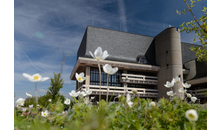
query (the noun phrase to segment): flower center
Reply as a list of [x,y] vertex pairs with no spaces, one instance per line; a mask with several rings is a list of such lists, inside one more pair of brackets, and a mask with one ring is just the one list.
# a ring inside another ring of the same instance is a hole
[[34,80],[38,80],[39,78],[39,76],[34,76]]
[[80,82],[82,78],[80,77],[78,79]]
[[48,114],[44,113],[44,117],[45,116]]
[[191,119],[195,119],[195,116],[193,114],[189,114],[189,116]]

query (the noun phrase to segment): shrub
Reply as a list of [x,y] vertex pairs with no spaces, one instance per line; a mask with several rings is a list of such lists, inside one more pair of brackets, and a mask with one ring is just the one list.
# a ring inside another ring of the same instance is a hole
[[[82,99],[80,102],[73,104],[64,114],[64,105],[60,99],[58,101],[48,106],[49,113],[47,117],[43,117],[39,113],[35,115],[28,115],[25,117],[20,117],[20,111],[16,110],[15,115],[15,128],[22,129],[60,129],[62,128],[66,130],[76,129],[87,130],[103,130],[120,129],[124,130],[131,129],[142,129],[168,129],[173,130],[192,129],[196,127],[196,129],[207,129],[207,111],[206,107],[202,107],[198,104],[189,104],[174,96],[171,100],[161,98],[154,106],[151,99],[141,99],[138,97],[132,97],[131,100],[133,103],[131,108],[128,104],[125,97],[121,95],[119,103],[111,102],[107,104],[103,99],[96,106],[89,103],[85,104]],[[195,122],[191,122],[186,118],[185,113],[188,109],[193,109],[197,111],[198,115],[198,120]],[[47,110],[43,107],[43,111]]]

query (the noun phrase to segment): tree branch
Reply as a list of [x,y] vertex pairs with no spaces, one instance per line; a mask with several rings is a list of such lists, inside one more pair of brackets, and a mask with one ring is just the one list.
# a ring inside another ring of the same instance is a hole
[[188,4],[187,4],[185,0],[182,1],[186,4],[186,5],[188,9],[192,15],[199,27],[206,33],[207,33],[207,30],[201,27],[201,26],[196,18]]

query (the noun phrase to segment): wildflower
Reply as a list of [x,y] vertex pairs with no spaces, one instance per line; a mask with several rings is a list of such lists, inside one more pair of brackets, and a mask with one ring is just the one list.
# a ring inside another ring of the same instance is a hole
[[126,98],[127,103],[131,108],[133,104],[134,103],[130,100],[131,98],[130,94],[127,94],[127,100]]
[[131,91],[135,94],[138,92],[136,91],[138,90],[134,89]]
[[154,107],[156,106],[156,103],[152,101],[152,102],[149,103],[149,106]]
[[89,95],[93,92],[89,89],[86,89],[85,92],[86,95]]
[[50,99],[47,101],[51,102],[53,100]]
[[28,106],[30,107],[28,108],[33,108],[33,104]]
[[99,47],[95,50],[94,55],[93,54],[90,50],[90,52],[91,56],[98,61],[101,61],[105,59],[109,56],[108,52],[106,50],[103,52],[102,53],[102,49],[103,48]]
[[83,96],[83,97],[87,95],[86,93],[82,91],[82,92],[79,91],[77,92],[79,96]]
[[171,82],[167,81],[166,84],[164,84],[165,87],[170,88],[174,86],[174,81]]
[[46,117],[48,116],[49,112],[46,110],[44,113],[42,110],[41,115],[41,116]]
[[168,91],[167,94],[169,96],[173,96],[177,93],[173,93],[173,91]]
[[105,64],[103,67],[104,72],[110,75],[111,75],[117,72],[118,71],[118,67],[112,68],[112,66],[108,64]]
[[184,88],[180,88],[178,91],[180,92],[178,93],[186,93],[187,90],[184,90]]
[[77,72],[75,76],[78,82],[82,82],[87,79],[86,78],[85,76],[84,78],[84,73],[82,71],[79,75]]
[[22,111],[25,112],[26,110],[26,108],[22,108]]
[[190,93],[186,93],[187,97],[191,98],[191,94]]
[[185,114],[186,118],[190,121],[197,121],[198,119],[198,115],[196,111],[197,110],[191,109],[189,110],[187,110]]
[[180,79],[177,75],[175,78],[173,78],[172,82],[177,83],[181,82],[180,81]]
[[195,97],[191,97],[191,101],[195,103],[195,101],[198,99]]
[[78,92],[77,94],[75,90],[72,90],[71,93],[68,94],[72,97],[76,97],[80,94]]
[[66,98],[66,101],[65,99],[64,104],[69,105],[70,105],[70,99]]
[[27,93],[26,91],[26,93],[27,97],[32,98],[32,95]]
[[29,81],[34,82],[41,82],[45,81],[49,79],[49,77],[43,77],[39,74],[38,73],[33,75],[32,76],[26,73],[23,73],[23,76],[27,78]]
[[191,86],[191,84],[185,83],[186,84],[182,83],[183,87],[188,88],[192,87]]
[[24,104],[25,99],[21,98],[19,98],[18,100],[17,98],[16,104],[20,106],[23,106]]

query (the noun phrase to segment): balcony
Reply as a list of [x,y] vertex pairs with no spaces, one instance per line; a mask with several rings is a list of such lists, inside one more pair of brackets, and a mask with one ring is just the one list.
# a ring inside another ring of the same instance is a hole
[[155,76],[149,76],[141,75],[127,74],[123,73],[120,78],[120,82],[125,83],[141,84],[156,85],[157,85],[157,77]]
[[207,89],[200,89],[196,90],[187,90],[187,93],[190,93],[192,96],[192,93],[195,93],[195,96],[198,98],[202,98],[207,97]]
[[[136,90],[137,91],[137,95],[140,97],[152,97],[156,98],[158,95],[158,90],[156,89],[152,89],[136,88],[131,88],[121,87],[109,86],[107,89],[107,86],[101,86],[101,90],[101,95],[107,95],[107,90],[108,88],[109,96],[111,95],[116,96],[121,95],[125,95],[126,93],[133,94],[132,91],[132,90]],[[82,85],[81,87],[76,90],[79,91],[86,88],[90,89],[92,92],[91,96],[92,95],[99,95],[100,87],[100,86],[96,85]]]

